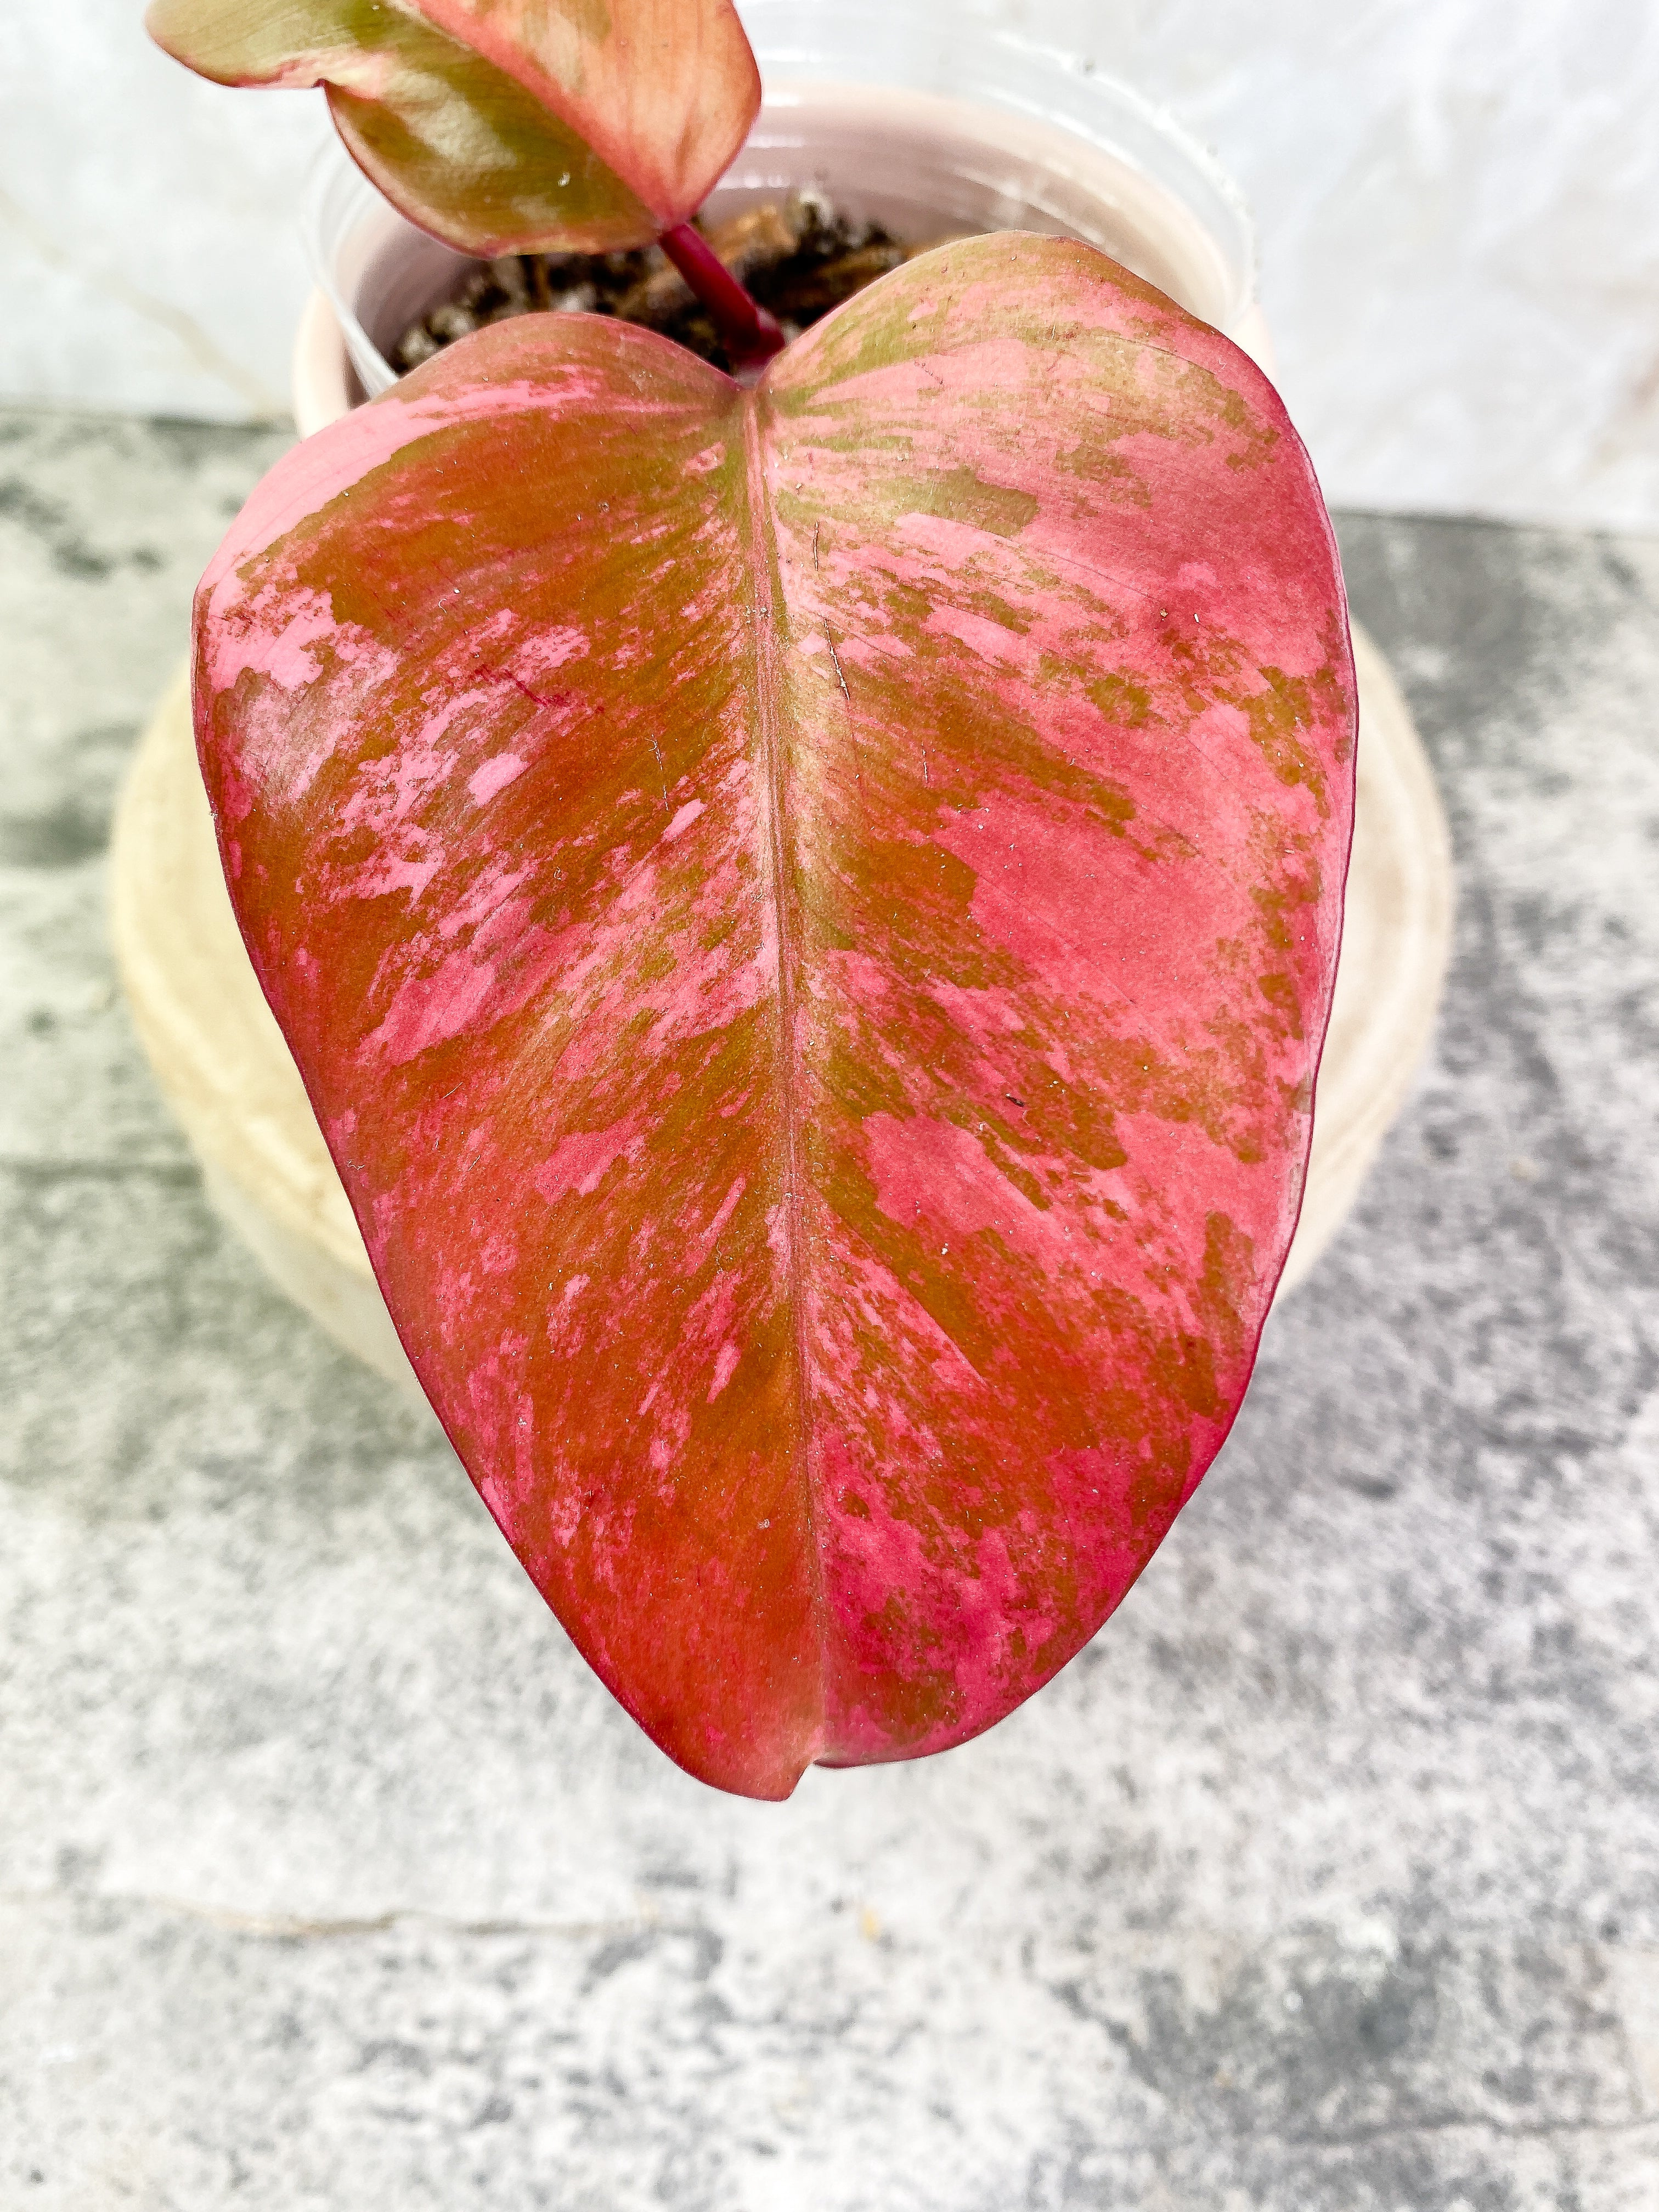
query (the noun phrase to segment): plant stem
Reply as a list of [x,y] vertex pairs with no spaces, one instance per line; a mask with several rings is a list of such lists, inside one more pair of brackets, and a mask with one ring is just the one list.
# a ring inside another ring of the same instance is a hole
[[722,264],[702,235],[687,222],[662,234],[659,241],[663,250],[710,314],[735,368],[757,364],[780,351],[787,341],[775,319],[753,299],[736,276]]

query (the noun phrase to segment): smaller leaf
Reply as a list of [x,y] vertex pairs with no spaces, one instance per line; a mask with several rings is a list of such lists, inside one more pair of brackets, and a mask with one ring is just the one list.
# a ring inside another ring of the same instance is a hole
[[335,123],[357,164],[409,218],[461,251],[484,255],[535,250],[608,251],[644,245],[695,211],[738,149],[759,105],[759,75],[730,0],[154,0],[146,21],[152,37],[176,58],[216,82],[289,88],[325,87]]

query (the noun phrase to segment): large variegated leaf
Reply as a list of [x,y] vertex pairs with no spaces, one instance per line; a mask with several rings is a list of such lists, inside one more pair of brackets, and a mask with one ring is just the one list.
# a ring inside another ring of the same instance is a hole
[[1334,543],[1306,458],[1269,386],[1235,348],[1085,246],[1005,235],[942,248],[879,283],[781,356],[751,395],[658,337],[594,318],[526,319],[467,342],[287,458],[258,490],[204,581],[198,610],[198,733],[230,884],[253,962],[301,1066],[410,1356],[491,1511],[590,1662],[645,1728],[690,1771],[733,1790],[785,1794],[805,1765],[901,1759],[951,1745],[1003,1716],[1066,1662],[1117,1604],[1199,1480],[1235,1416],[1296,1215],[1334,968],[1351,815],[1353,687]]
[[188,66],[222,83],[326,88],[336,125],[359,165],[411,219],[463,251],[490,254],[544,247],[600,250],[641,245],[695,212],[740,144],[759,104],[758,72],[730,0],[154,0],[146,20],[154,38]]

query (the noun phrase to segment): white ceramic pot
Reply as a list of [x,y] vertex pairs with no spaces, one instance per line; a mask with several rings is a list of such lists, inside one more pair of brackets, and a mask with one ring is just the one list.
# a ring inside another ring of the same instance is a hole
[[[374,1280],[361,1237],[288,1051],[248,965],[222,880],[181,677],[146,732],[117,818],[112,864],[113,933],[135,1017],[159,1078],[203,1161],[210,1195],[285,1291],[366,1361],[418,1392]],[[750,140],[710,204],[714,216],[809,183],[825,183],[848,213],[880,218],[902,238],[994,227],[1073,233],[1100,245],[1268,362],[1267,335],[1255,303],[1249,217],[1205,155],[1133,95],[1096,81],[1065,121],[886,87],[810,82],[774,84]],[[1432,777],[1403,703],[1376,647],[1355,635],[1362,717],[1356,830],[1335,1005],[1318,1085],[1314,1143],[1302,1218],[1280,1289],[1302,1281],[1349,1211],[1381,1139],[1401,1106],[1431,1032],[1450,938],[1449,845]],[[311,222],[321,279],[301,322],[295,358],[295,415],[307,434],[392,380],[384,356],[406,326],[452,289],[460,258],[403,222],[338,155],[320,165],[311,191]]]

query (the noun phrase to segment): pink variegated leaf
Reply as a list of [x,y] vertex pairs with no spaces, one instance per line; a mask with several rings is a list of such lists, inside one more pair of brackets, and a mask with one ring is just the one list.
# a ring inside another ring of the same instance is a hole
[[470,339],[279,464],[231,532],[198,596],[196,698],[200,752],[246,942],[301,1069],[410,1357],[492,1514],[593,1667],[665,1750],[708,1781],[763,1797],[787,1793],[805,1765],[902,1759],[956,1744],[1002,1717],[1066,1663],[1122,1598],[1216,1452],[1238,1407],[1297,1213],[1335,960],[1352,806],[1354,691],[1336,553],[1309,463],[1271,387],[1231,344],[1084,246],[1004,235],[944,247],[880,281],[781,356],[750,393],[656,337],[597,319],[527,319]]
[[740,145],[759,104],[759,75],[731,0],[151,0],[146,23],[159,44],[201,74],[227,84],[325,88],[336,125],[358,164],[410,219],[461,250],[485,255],[539,249],[600,251],[644,245],[694,213]]

